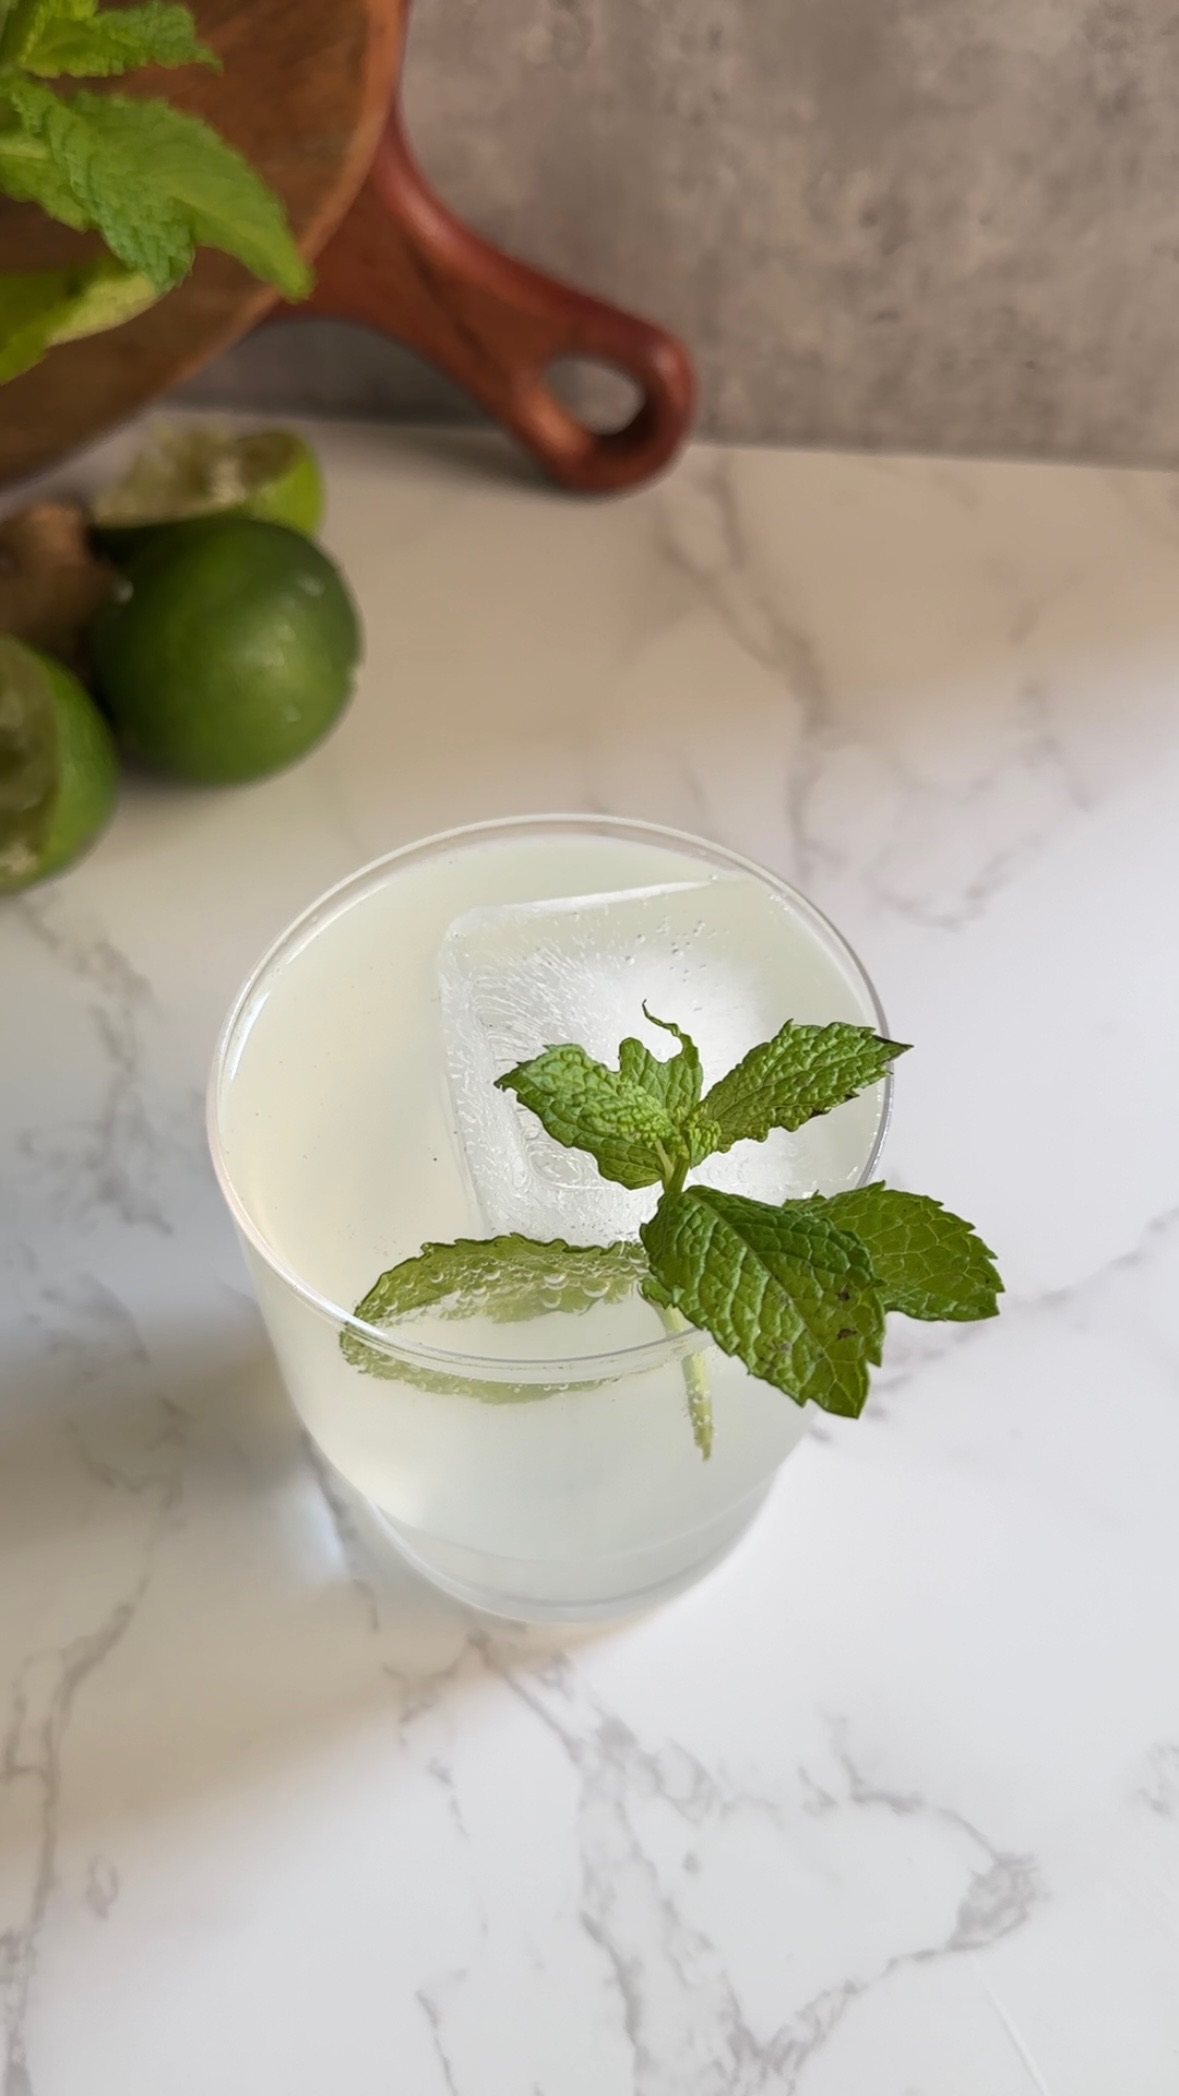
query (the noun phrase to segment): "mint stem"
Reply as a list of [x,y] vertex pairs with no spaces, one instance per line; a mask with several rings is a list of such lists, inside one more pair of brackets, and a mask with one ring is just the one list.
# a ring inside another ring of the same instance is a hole
[[[713,1423],[711,1395],[707,1372],[701,1353],[697,1351],[685,1356],[681,1364],[693,1437],[703,1459],[707,1461],[711,1456],[713,1440]],[[694,1329],[686,1318],[673,1306],[659,1306],[659,1314],[667,1332],[675,1336]]]

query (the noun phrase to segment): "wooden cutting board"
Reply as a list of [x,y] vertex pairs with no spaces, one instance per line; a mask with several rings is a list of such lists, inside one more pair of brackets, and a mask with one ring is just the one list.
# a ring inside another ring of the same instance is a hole
[[[407,9],[401,0],[194,0],[199,31],[225,60],[220,77],[196,69],[136,76],[119,91],[160,94],[214,123],[282,195],[301,249],[317,261],[318,284],[310,309],[382,327],[429,358],[507,425],[559,481],[588,491],[634,485],[662,467],[686,435],[693,404],[693,372],[683,347],[667,333],[513,261],[459,222],[425,185],[404,143],[396,95]],[[265,315],[276,297],[231,259],[205,250],[185,283],[142,316],[115,331],[54,349],[40,365],[0,389],[0,483],[46,465],[126,418],[190,374]],[[641,403],[627,428],[603,436],[584,427],[548,388],[547,369],[554,357],[593,357],[625,370],[638,382]],[[55,225],[35,209],[0,198],[0,270],[60,266],[87,250],[87,239]]]
[[[352,203],[368,169],[388,106],[398,63],[400,0],[196,0],[198,29],[225,61],[222,76],[197,68],[134,75],[120,90],[159,94],[214,123],[281,193],[303,251],[317,253]],[[187,281],[140,318],[107,334],[55,349],[41,364],[0,390],[0,478],[9,478],[49,462],[116,423],[187,375],[248,328],[273,302],[273,293],[231,259],[205,250]],[[93,244],[47,220],[37,209],[0,198],[0,270],[61,266]]]

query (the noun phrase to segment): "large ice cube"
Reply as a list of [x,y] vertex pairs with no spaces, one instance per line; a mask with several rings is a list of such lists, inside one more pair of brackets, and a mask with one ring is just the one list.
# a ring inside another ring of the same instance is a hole
[[[550,1045],[576,1041],[597,1058],[616,1065],[620,1039],[636,1033],[662,1058],[674,1051],[674,1039],[645,1022],[641,1003],[690,1032],[701,1050],[706,1087],[787,1020],[864,1019],[851,983],[786,905],[753,880],[722,875],[706,881],[471,910],[453,922],[440,950],[438,970],[446,1061],[459,1138],[481,1227],[490,1232],[516,1230],[535,1238],[590,1243],[632,1236],[654,1209],[658,1188],[632,1192],[601,1179],[589,1155],[560,1146],[513,1096],[494,1089],[495,1077]],[[811,1131],[775,1131],[764,1145],[743,1144],[703,1166],[699,1178],[762,1199],[777,1200],[850,1175],[815,1158]]]

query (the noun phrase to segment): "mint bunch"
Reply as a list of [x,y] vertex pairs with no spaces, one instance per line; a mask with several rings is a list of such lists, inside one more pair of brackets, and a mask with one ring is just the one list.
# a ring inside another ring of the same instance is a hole
[[[972,1320],[995,1315],[1002,1286],[991,1254],[970,1226],[931,1198],[874,1184],[837,1194],[766,1203],[688,1181],[703,1160],[744,1140],[763,1141],[773,1128],[794,1130],[880,1080],[904,1048],[866,1028],[840,1022],[819,1026],[788,1023],[705,1092],[699,1052],[687,1033],[643,1008],[650,1022],[674,1036],[678,1049],[664,1061],[633,1037],[621,1042],[617,1070],[595,1060],[576,1044],[552,1046],[499,1079],[563,1146],[588,1151],[602,1176],[632,1190],[659,1185],[658,1203],[635,1243],[590,1247],[537,1243],[518,1234],[432,1246],[383,1274],[355,1310],[364,1323],[385,1327],[428,1309],[444,1316],[520,1319],[555,1311],[578,1313],[638,1288],[673,1332],[699,1327],[755,1376],[794,1399],[849,1418],[862,1412],[890,1311],[925,1320]],[[711,1451],[712,1422],[703,1362],[693,1354],[684,1363],[690,1419],[702,1455]],[[340,1341],[352,1364],[375,1373],[409,1374],[353,1332]]]
[[197,36],[189,10],[165,0],[100,11],[97,0],[0,0],[0,194],[31,203],[71,228],[100,233],[108,252],[73,268],[0,275],[0,382],[29,369],[52,344],[119,325],[184,279],[199,243],[223,249],[292,300],[306,296],[311,280],[276,195],[208,124],[163,102],[77,88],[66,95],[45,83],[55,76],[85,78],[119,76],[146,64],[174,67],[198,64],[220,71],[220,59]]

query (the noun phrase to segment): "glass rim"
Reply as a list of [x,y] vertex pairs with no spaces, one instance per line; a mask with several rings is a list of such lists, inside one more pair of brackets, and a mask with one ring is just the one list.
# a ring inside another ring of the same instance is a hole
[[[629,837],[641,843],[661,844],[754,879],[807,918],[841,957],[866,995],[878,1032],[887,1038],[887,1022],[877,988],[848,940],[814,902],[791,883],[745,855],[676,827],[610,814],[571,812],[491,818],[435,832],[375,857],[327,888],[290,921],[255,962],[235,995],[216,1038],[206,1091],[206,1135],[216,1180],[237,1229],[274,1275],[315,1313],[404,1365],[495,1384],[571,1384],[616,1380],[624,1375],[645,1373],[716,1344],[709,1334],[692,1327],[682,1334],[666,1333],[624,1348],[538,1359],[485,1355],[414,1343],[400,1327],[395,1341],[390,1328],[370,1324],[310,1284],[281,1255],[258,1224],[233,1180],[222,1140],[220,1107],[230,1053],[243,1016],[269,974],[299,945],[319,918],[334,915],[343,901],[379,884],[388,873],[455,848],[507,834],[540,836],[553,830]],[[891,1121],[895,1081],[891,1067],[882,1079],[880,1112],[867,1158],[854,1184],[866,1185],[879,1161]]]

